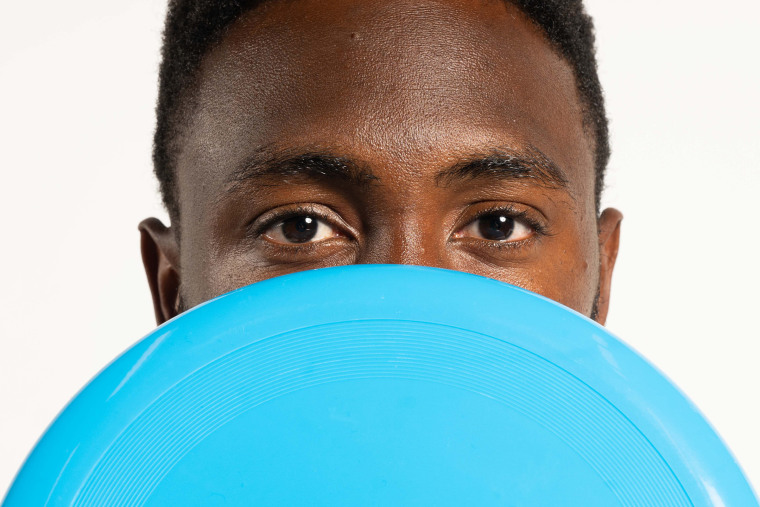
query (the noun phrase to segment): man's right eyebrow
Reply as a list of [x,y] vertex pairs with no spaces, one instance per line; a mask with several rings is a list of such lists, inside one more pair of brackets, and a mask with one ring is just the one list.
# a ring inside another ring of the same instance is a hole
[[278,186],[286,183],[287,179],[291,179],[333,182],[337,181],[354,186],[365,186],[379,179],[373,174],[361,163],[344,156],[337,155],[329,152],[312,150],[293,153],[292,151],[273,153],[262,150],[247,158],[227,179],[227,191],[232,192],[244,183],[255,181],[257,185],[266,186]]

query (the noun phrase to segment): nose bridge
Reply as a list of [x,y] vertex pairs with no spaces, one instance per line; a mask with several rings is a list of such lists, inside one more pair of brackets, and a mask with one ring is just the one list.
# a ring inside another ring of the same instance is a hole
[[395,212],[390,212],[383,220],[370,230],[361,255],[360,263],[395,264],[418,265],[436,267],[446,267],[445,242],[445,233],[439,220],[418,207],[406,207]]

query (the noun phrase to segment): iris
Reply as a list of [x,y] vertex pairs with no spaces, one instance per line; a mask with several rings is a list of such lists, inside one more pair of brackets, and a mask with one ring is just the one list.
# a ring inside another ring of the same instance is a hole
[[308,216],[297,216],[283,221],[281,227],[282,233],[284,238],[293,243],[304,243],[313,239],[317,232],[319,225],[318,219]]
[[514,230],[515,224],[515,220],[505,215],[497,214],[480,217],[478,224],[478,229],[483,238],[496,241],[503,241],[509,238]]

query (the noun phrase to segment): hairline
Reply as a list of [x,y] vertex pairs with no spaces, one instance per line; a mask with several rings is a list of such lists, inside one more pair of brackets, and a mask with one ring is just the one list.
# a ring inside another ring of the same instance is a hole
[[[169,142],[164,143],[164,153],[170,161],[169,166],[171,200],[174,210],[164,195],[164,203],[170,216],[171,224],[178,242],[180,238],[180,219],[181,215],[178,179],[178,155],[188,135],[188,130],[200,107],[199,94],[202,76],[202,67],[211,52],[222,45],[228,34],[243,17],[269,3],[282,0],[262,0],[244,9],[220,30],[216,37],[208,43],[180,93],[174,99],[176,104],[166,118],[168,124],[164,130]],[[581,127],[590,142],[589,148],[593,156],[594,198],[596,214],[600,212],[602,185],[609,156],[609,147],[605,109],[603,103],[599,105],[597,111],[591,101],[592,92],[583,93],[582,82],[578,74],[579,68],[563,52],[560,44],[552,40],[546,29],[518,4],[516,0],[500,0],[517,8],[534,27],[538,28],[544,40],[552,51],[571,69],[576,98],[581,107]],[[154,161],[158,149],[157,142],[154,146]],[[603,101],[603,94],[600,88],[599,95]],[[596,65],[595,46],[593,59]],[[602,123],[598,125],[598,120],[601,115]],[[599,141],[604,141],[601,147]]]

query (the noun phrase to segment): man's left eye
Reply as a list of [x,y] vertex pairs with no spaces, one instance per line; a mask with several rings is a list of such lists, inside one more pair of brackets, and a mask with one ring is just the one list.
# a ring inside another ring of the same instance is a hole
[[300,215],[288,218],[277,223],[265,231],[263,235],[273,242],[284,244],[301,244],[318,242],[324,240],[337,236],[338,232],[331,226],[321,219],[312,215]]
[[468,237],[500,242],[515,242],[527,239],[534,233],[533,229],[526,223],[522,220],[514,218],[504,213],[491,213],[479,217],[467,225],[455,234],[456,238]]

